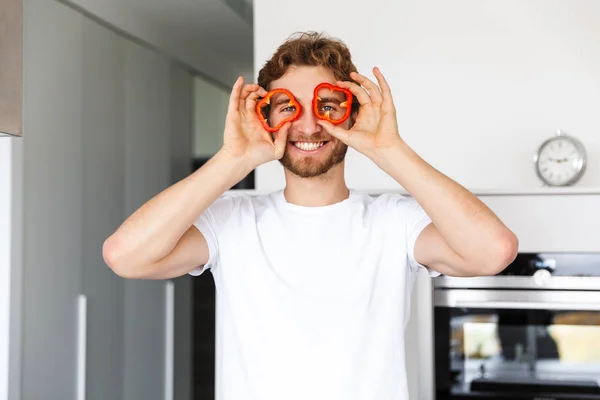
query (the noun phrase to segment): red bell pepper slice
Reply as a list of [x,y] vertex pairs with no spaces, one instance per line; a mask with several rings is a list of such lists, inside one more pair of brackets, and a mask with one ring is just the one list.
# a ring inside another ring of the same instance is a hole
[[[334,124],[340,124],[347,120],[351,114],[352,109],[353,95],[350,90],[325,82],[318,85],[314,90],[312,105],[315,116],[319,119],[328,121]],[[319,95],[320,89],[328,89],[332,92],[341,92],[345,94],[346,100],[338,105],[345,110],[343,116],[337,119],[331,119],[329,111],[325,112],[322,116],[319,110],[319,103],[322,99]]]
[[[256,108],[256,112],[265,130],[272,132],[278,131],[285,123],[296,120],[300,115],[302,110],[301,106],[293,95],[289,90],[281,88],[275,89],[268,92],[267,95],[257,102]],[[264,109],[270,105],[272,97],[279,93],[284,93],[289,99],[289,101],[285,107],[295,106],[295,111],[293,115],[284,119],[275,126],[269,126],[268,119],[263,113]]]

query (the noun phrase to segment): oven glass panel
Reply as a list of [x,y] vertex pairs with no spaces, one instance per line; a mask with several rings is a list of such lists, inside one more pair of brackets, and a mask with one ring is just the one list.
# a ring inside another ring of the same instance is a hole
[[600,263],[600,254],[596,253],[519,253],[514,261],[504,270],[498,275],[527,276],[533,276],[538,270],[546,270],[550,272],[552,276],[592,277],[600,277],[600,269],[598,267]]
[[494,394],[521,396],[528,394],[537,396],[544,395],[555,398],[561,394],[582,398],[600,398],[600,311],[589,311],[490,309],[472,309],[437,307],[435,312],[436,362],[436,380],[441,394],[487,398]]

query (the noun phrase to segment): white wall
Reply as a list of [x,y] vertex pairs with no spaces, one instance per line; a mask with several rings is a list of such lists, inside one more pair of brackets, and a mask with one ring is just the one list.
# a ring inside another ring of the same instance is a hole
[[[474,192],[541,192],[531,160],[539,145],[559,128],[581,139],[588,150],[589,166],[579,185],[591,192],[600,188],[600,121],[597,117],[600,106],[600,55],[597,44],[600,40],[600,3],[594,0],[533,0],[525,2],[517,0],[401,0],[348,0],[333,13],[326,11],[315,14],[314,9],[322,9],[322,1],[308,0],[281,19],[283,8],[278,0],[256,0],[254,4],[255,25],[255,74],[285,38],[297,31],[324,31],[345,41],[360,72],[374,80],[371,71],[375,65],[381,68],[392,88],[397,109],[401,136],[427,161]],[[594,212],[593,202],[597,197],[566,196],[555,199],[551,196],[514,196],[484,197],[519,236],[522,251],[549,249],[579,251],[600,249],[596,232],[582,230],[583,212]],[[431,279],[420,276],[411,303],[412,316],[406,335],[409,387],[412,400],[433,400]],[[350,187],[367,190],[399,190],[399,185],[357,152],[350,150],[347,157],[347,181]],[[283,170],[278,162],[271,162],[256,169],[256,186],[259,191],[268,191],[284,187]],[[561,241],[560,230],[545,229],[551,220],[560,224],[566,234],[576,228],[586,240]],[[523,206],[529,203],[536,203],[539,212],[529,215]],[[571,221],[569,212],[576,209],[579,220]]]
[[[337,7],[333,19],[330,12],[314,13],[323,6],[319,0],[308,0],[284,18],[279,18],[283,8],[277,0],[256,0],[254,6],[255,24],[255,73],[289,34],[302,30],[324,30],[349,44],[358,70],[372,78],[371,67],[379,65],[393,89],[401,133],[405,140],[430,163],[472,190],[499,188],[521,189],[541,186],[532,167],[532,157],[541,142],[560,128],[581,139],[587,148],[590,160],[588,169],[579,185],[600,187],[600,120],[597,116],[600,105],[600,53],[597,48],[600,37],[600,2],[593,0],[532,0],[527,2],[516,0],[402,0],[346,1],[343,7]],[[368,189],[394,189],[398,185],[364,157],[351,150],[348,156],[347,177],[349,186]],[[279,188],[284,184],[280,164],[273,162],[257,169],[257,187],[261,189]]]
[[[4,231],[10,235],[10,247],[8,248],[10,255],[7,259],[10,266],[10,290],[4,293],[10,296],[10,302],[8,356],[8,400],[21,399],[21,375],[22,311],[23,296],[22,291],[23,279],[23,225],[17,221],[22,221],[23,215],[23,167],[22,163],[23,157],[23,138],[18,139],[9,139],[10,145],[10,164],[5,164],[1,161],[3,172],[5,166],[10,165],[6,172],[10,171],[11,186],[6,193],[10,195],[10,210],[0,208],[0,219],[7,218],[5,213],[10,212],[10,227]],[[0,260],[0,266],[4,263]],[[0,322],[0,327],[4,326]],[[0,356],[1,361],[4,356]]]
[[10,288],[11,224],[11,196],[12,192],[11,165],[12,152],[11,145],[11,138],[0,138],[0,399],[6,399],[8,395],[9,348],[9,332],[10,304],[11,292]]

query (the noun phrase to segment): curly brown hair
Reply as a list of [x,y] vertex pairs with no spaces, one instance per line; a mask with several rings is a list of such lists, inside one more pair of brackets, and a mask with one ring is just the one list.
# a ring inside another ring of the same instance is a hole
[[[280,78],[285,74],[290,66],[323,66],[332,72],[337,80],[355,82],[350,77],[350,72],[358,72],[352,61],[351,54],[347,46],[340,39],[329,37],[324,33],[310,32],[297,32],[293,34],[282,44],[278,48],[270,60],[265,63],[258,75],[258,84],[268,91],[271,82]],[[352,112],[357,112],[359,105],[357,99],[353,96]]]

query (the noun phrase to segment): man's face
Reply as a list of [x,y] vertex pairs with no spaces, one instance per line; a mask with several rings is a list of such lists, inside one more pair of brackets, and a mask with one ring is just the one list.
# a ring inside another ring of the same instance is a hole
[[[323,174],[344,160],[348,146],[330,135],[317,123],[317,119],[312,110],[313,89],[320,83],[327,82],[336,85],[336,80],[332,72],[323,67],[301,66],[292,66],[281,78],[272,82],[269,89],[284,88],[290,91],[302,107],[302,113],[292,124],[288,132],[288,143],[284,154],[280,161],[285,168],[297,176],[305,178],[315,177]],[[272,97],[269,117],[270,123],[274,126],[280,121],[291,116],[294,111],[287,106],[287,102],[281,100],[277,96]],[[350,125],[350,118],[340,125],[347,130]]]

